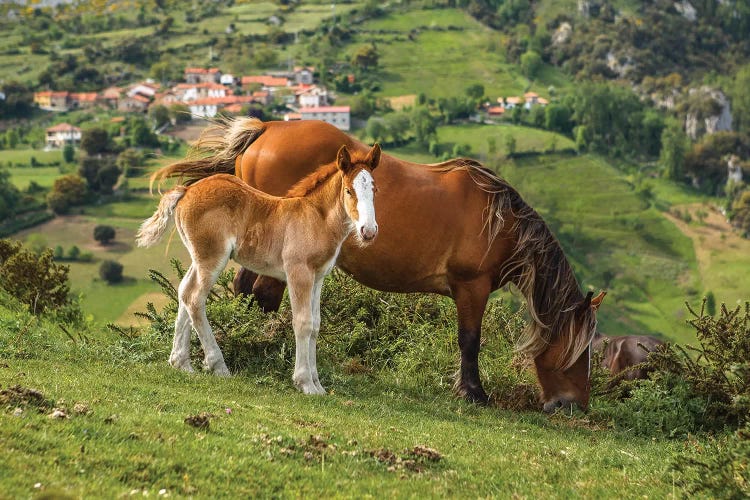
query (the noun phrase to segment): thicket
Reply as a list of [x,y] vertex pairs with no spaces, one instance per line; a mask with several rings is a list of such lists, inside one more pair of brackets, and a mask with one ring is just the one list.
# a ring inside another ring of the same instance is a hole
[[[429,295],[388,294],[365,288],[339,271],[334,271],[324,285],[322,296],[322,322],[318,346],[318,360],[323,384],[342,373],[377,376],[420,390],[446,390],[452,386],[459,363],[455,307],[451,300]],[[231,371],[276,376],[288,381],[293,369],[295,346],[288,300],[284,301],[278,313],[264,314],[251,298],[235,297],[231,289],[232,272],[224,272],[208,298],[207,315]],[[480,370],[487,391],[501,407],[536,408],[538,395],[533,377],[522,360],[516,357],[513,345],[523,326],[523,318],[502,301],[491,301],[485,314]],[[161,310],[151,304],[139,315],[147,319],[150,325],[146,331],[125,330],[115,327],[132,347],[160,345],[158,352],[142,353],[150,359],[166,359],[173,334],[177,300],[175,285],[164,275],[152,270],[150,275],[170,300]],[[179,262],[173,261],[174,274],[181,279],[185,271]],[[193,356],[201,358],[200,345],[194,339]]]
[[40,254],[24,249],[20,243],[5,239],[0,239],[0,287],[28,306],[31,311],[36,314],[53,311],[63,319],[70,320],[80,317],[80,312],[70,295],[70,287],[68,277],[69,268],[54,262],[52,251],[47,249]]

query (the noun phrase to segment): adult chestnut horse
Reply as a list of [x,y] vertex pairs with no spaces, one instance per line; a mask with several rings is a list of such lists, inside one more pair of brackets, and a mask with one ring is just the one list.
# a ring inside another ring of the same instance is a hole
[[626,380],[645,379],[648,375],[648,369],[642,365],[647,361],[649,353],[664,345],[664,342],[652,336],[641,335],[609,336],[597,332],[592,341],[592,348],[594,352],[601,352],[601,366],[610,371],[617,381]]
[[[435,293],[451,297],[456,303],[458,315],[458,342],[461,354],[460,374],[456,384],[457,391],[471,401],[485,403],[489,400],[480,382],[478,360],[481,324],[489,293],[510,282],[517,286],[526,298],[530,319],[518,346],[533,358],[541,387],[545,412],[577,403],[584,408],[588,406],[590,343],[596,328],[595,313],[604,295],[584,297],[560,245],[536,211],[506,182],[473,160],[457,159],[434,165],[419,165],[383,154],[374,177],[382,196],[375,195],[381,230],[375,243],[364,248],[351,238],[342,246],[337,265],[365,286],[383,291]],[[188,159],[163,168],[154,174],[151,182],[173,176],[193,180],[219,172],[234,173],[254,187],[279,196],[318,166],[332,161],[343,144],[351,151],[366,154],[369,147],[330,125],[319,121],[265,122],[243,117],[216,124],[205,131]],[[252,289],[261,304],[272,307],[279,304],[284,287],[262,276]]]

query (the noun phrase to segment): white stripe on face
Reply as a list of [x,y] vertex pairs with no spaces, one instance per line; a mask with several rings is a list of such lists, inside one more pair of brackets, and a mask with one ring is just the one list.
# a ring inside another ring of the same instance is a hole
[[374,238],[377,233],[378,227],[376,222],[374,204],[374,181],[370,173],[366,170],[361,170],[356,176],[352,184],[357,197],[357,210],[360,217],[356,222],[358,236],[363,237],[367,240]]

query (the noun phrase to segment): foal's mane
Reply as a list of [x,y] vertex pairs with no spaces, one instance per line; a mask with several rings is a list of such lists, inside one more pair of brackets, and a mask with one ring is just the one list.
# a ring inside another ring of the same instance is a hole
[[334,162],[321,166],[311,173],[301,179],[290,188],[284,196],[288,198],[301,197],[306,196],[321,186],[332,176],[338,171],[337,163],[334,160]]
[[[575,330],[578,306],[583,300],[575,275],[559,243],[542,218],[520,195],[508,182],[474,160],[466,159],[456,159],[429,166],[432,170],[445,173],[461,170],[467,172],[477,186],[489,195],[488,203],[484,215],[484,223],[488,236],[488,249],[503,230],[515,235],[516,243],[512,255],[504,264],[501,270],[501,282],[509,280],[516,285],[526,298],[531,319],[518,341],[518,348],[533,357],[544,351],[551,342],[560,339],[563,347],[554,363],[558,369],[567,369],[574,363],[587,347],[596,328],[586,335]],[[513,225],[509,228],[505,227],[506,215],[512,215]]]

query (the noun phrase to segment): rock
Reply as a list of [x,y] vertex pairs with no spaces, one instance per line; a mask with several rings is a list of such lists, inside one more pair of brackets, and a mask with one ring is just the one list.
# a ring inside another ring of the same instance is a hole
[[686,115],[685,124],[685,129],[687,134],[691,139],[695,140],[706,134],[712,134],[721,131],[732,131],[732,116],[729,102],[725,95],[722,91],[705,86],[698,88],[693,88],[689,90],[690,99],[694,102],[701,102],[707,106],[692,106]]
[[567,42],[571,38],[573,31],[571,24],[567,22],[562,22],[555,31],[552,36],[552,45],[555,46],[563,44]]
[[695,8],[686,0],[679,2],[675,2],[674,6],[677,11],[681,14],[687,19],[692,22],[696,21],[697,17],[697,12]]

